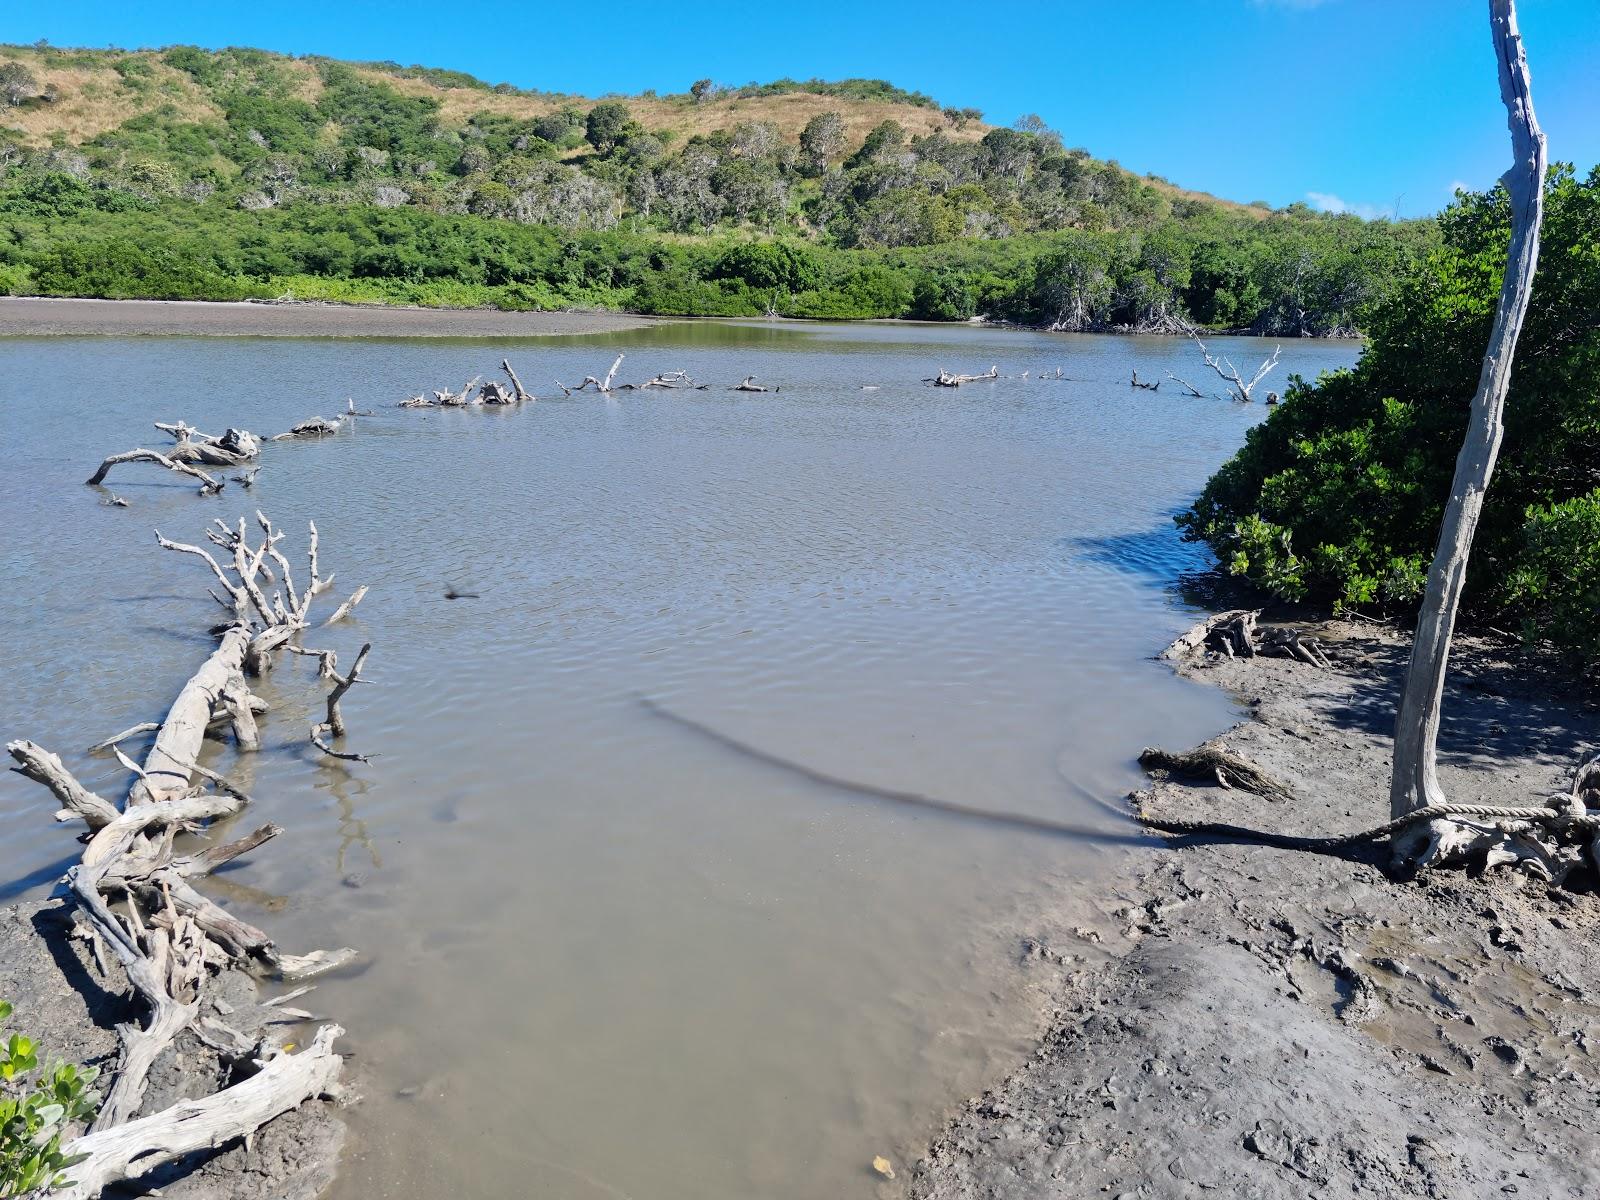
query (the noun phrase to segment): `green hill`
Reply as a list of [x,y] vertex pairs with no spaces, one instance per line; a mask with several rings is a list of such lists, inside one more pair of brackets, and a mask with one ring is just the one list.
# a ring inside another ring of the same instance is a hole
[[[966,318],[980,314],[1072,328],[1180,329],[1191,321],[1285,335],[1349,332],[1429,228],[1232,204],[1131,173],[1072,147],[1033,118],[1006,129],[879,80],[795,81],[594,100],[485,83],[458,71],[280,55],[251,49],[69,50],[0,46],[0,217],[9,235],[0,252],[0,288],[56,294],[295,295],[526,306],[593,304],[667,312]],[[734,253],[739,242],[776,240],[782,247]],[[81,263],[86,244],[108,252]]]

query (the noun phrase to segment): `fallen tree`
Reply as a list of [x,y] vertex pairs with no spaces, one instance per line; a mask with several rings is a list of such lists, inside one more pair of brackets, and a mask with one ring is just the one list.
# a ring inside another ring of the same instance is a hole
[[[208,986],[218,971],[236,969],[286,980],[302,979],[342,965],[355,955],[350,949],[287,955],[264,933],[206,897],[193,884],[274,837],[280,830],[270,823],[238,839],[180,854],[178,834],[241,812],[251,798],[227,777],[199,763],[208,730],[230,729],[239,753],[259,747],[255,718],[266,706],[250,693],[246,677],[270,667],[271,651],[308,626],[312,600],[332,581],[320,577],[314,524],[309,534],[307,586],[296,591],[289,562],[279,545],[284,535],[258,512],[259,540],[251,536],[246,521],[209,531],[212,542],[233,555],[226,565],[207,549],[156,536],[162,548],[202,558],[223,590],[211,594],[230,612],[216,646],[182,688],[161,721],[137,724],[92,748],[113,752],[134,777],[121,806],[85,787],[58,756],[25,739],[7,745],[17,772],[49,789],[60,805],[57,820],[83,822],[88,844],[65,880],[99,960],[108,949],[147,1012],[144,1022],[119,1025],[120,1052],[108,1091],[90,1132],[68,1145],[74,1182],[56,1194],[89,1200],[104,1188],[195,1151],[247,1136],[267,1121],[313,1097],[335,1094],[341,1063],[331,1046],[339,1028],[324,1027],[307,1050],[292,1056],[270,1039],[251,1039],[210,1012],[227,1013],[227,1005],[207,1004]],[[248,1077],[206,1098],[137,1119],[151,1071],[180,1035],[189,1035]],[[337,681],[328,705],[334,737],[345,732],[337,701],[354,682],[369,648],[365,646],[355,668]],[[154,733],[141,764],[124,754],[121,742]]]

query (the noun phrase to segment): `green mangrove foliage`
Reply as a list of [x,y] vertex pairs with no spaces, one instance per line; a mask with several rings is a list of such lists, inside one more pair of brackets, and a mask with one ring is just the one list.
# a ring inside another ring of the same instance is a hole
[[[173,47],[156,56],[109,51],[50,52],[67,65],[111,64],[128,95],[152,95],[159,67],[205,100],[155,105],[76,145],[59,134],[47,148],[0,128],[0,288],[56,294],[217,298],[269,295],[533,307],[597,304],[671,314],[1010,319],[1071,330],[1183,328],[1189,321],[1283,337],[1351,333],[1434,239],[1430,222],[1367,222],[1293,206],[1277,212],[1190,196],[1069,147],[1036,117],[986,130],[973,110],[939,109],[931,99],[875,80],[780,82],[720,90],[702,80],[685,96],[581,104],[553,96],[516,114],[461,108],[512,90],[422,68],[290,59],[256,50]],[[917,137],[889,118],[854,140],[840,111],[814,111],[801,129],[745,119],[722,98],[757,99],[800,92],[934,122],[936,130]],[[660,112],[727,112],[728,127],[680,139],[664,126],[651,133],[634,116],[645,102]],[[418,85],[450,89],[451,106]]]
[[[40,1070],[38,1046],[30,1038],[13,1032],[0,1043],[0,1197],[14,1197],[61,1184],[66,1170],[77,1160],[62,1153],[62,1137],[69,1124],[90,1120],[96,1111],[97,1099],[90,1089],[97,1076],[97,1069],[56,1063]],[[0,1000],[0,1028],[10,1018],[12,1005]]]
[[[1500,190],[1464,195],[1438,219],[1443,241],[1372,317],[1370,343],[1355,369],[1291,385],[1282,404],[1248,435],[1245,447],[1213,477],[1196,504],[1178,520],[1187,537],[1209,543],[1227,567],[1285,598],[1326,600],[1346,605],[1412,605],[1421,594],[1496,305],[1509,237],[1509,200]],[[1507,406],[1505,440],[1475,542],[1468,585],[1469,602],[1482,615],[1519,622],[1530,638],[1547,638],[1583,660],[1600,657],[1600,167],[1581,180],[1565,165],[1550,172],[1540,260]]]

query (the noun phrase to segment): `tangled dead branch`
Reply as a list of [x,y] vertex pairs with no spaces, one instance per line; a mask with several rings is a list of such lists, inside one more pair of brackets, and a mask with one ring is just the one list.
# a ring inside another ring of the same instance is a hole
[[953,373],[941,368],[937,375],[922,381],[940,387],[958,387],[970,382],[989,381],[999,379],[998,365],[992,365],[988,372],[980,374],[965,374]]
[[[197,761],[209,730],[229,727],[239,752],[259,746],[255,717],[266,706],[249,693],[245,671],[271,664],[260,644],[286,645],[288,635],[306,626],[312,601],[332,580],[320,577],[314,524],[310,532],[307,586],[297,590],[279,531],[258,511],[259,541],[242,518],[236,527],[218,521],[207,536],[232,559],[224,564],[209,549],[156,537],[161,547],[203,559],[225,595],[216,597],[231,611],[215,648],[180,690],[162,722],[137,724],[92,748],[112,751],[134,777],[121,807],[81,784],[57,755],[27,740],[7,745],[18,773],[47,787],[60,805],[57,820],[84,822],[88,840],[80,860],[66,873],[67,886],[97,944],[110,950],[148,1014],[144,1021],[118,1027],[122,1052],[93,1129],[68,1148],[86,1157],[72,1170],[76,1183],[58,1194],[90,1199],[108,1186],[191,1152],[238,1138],[307,1099],[334,1092],[341,1065],[331,1046],[338,1027],[322,1029],[307,1051],[291,1056],[201,1014],[209,981],[221,969],[238,968],[286,979],[304,978],[350,961],[353,950],[284,955],[267,935],[197,891],[193,883],[276,836],[279,828],[269,823],[240,838],[181,854],[175,849],[177,835],[239,812],[251,801],[242,789]],[[231,1060],[253,1056],[256,1073],[212,1096],[138,1119],[151,1070],[185,1031]],[[336,686],[328,701],[328,730],[344,732],[338,701],[355,682],[370,647],[365,645],[348,676],[326,669]],[[154,733],[141,764],[123,754],[119,742]]]
[[481,376],[475,376],[458,391],[434,390],[431,399],[419,393],[400,402],[399,407],[408,408],[464,407],[481,406],[512,406],[534,401],[535,397],[526,391],[507,360],[502,360],[501,367],[511,381],[511,388],[493,380],[480,383]]
[[591,387],[601,394],[608,394],[612,389],[612,383],[625,355],[619,353],[602,381],[592,376],[586,376],[582,383],[574,387],[570,388],[556,381],[556,385],[566,397]]
[[1251,402],[1253,389],[1277,366],[1282,346],[1276,346],[1272,355],[1260,365],[1250,380],[1246,381],[1231,361],[1224,356],[1219,359],[1211,354],[1198,336],[1194,334],[1194,340],[1200,351],[1204,361],[1228,386],[1229,397],[1241,403]]
[[221,492],[225,484],[202,470],[178,459],[148,448],[137,448],[130,451],[111,455],[105,458],[93,475],[85,482],[89,485],[96,486],[101,484],[113,466],[131,462],[152,462],[166,469],[200,481],[199,494],[204,495],[213,495]]
[[1165,659],[1179,659],[1210,650],[1228,658],[1251,658],[1261,655],[1288,657],[1318,668],[1329,668],[1331,664],[1319,641],[1298,629],[1278,627],[1258,628],[1257,623],[1262,611],[1239,609],[1216,614],[1198,623],[1172,642],[1160,656]]
[[1160,385],[1160,381],[1151,382],[1140,380],[1136,369],[1133,369],[1131,379],[1130,386],[1135,389],[1154,391],[1159,390]]
[[1276,802],[1288,803],[1294,800],[1293,792],[1285,785],[1274,779],[1255,764],[1214,742],[1208,742],[1189,752],[1172,752],[1156,747],[1147,747],[1141,752],[1138,762],[1148,772],[1162,771],[1187,777],[1207,779],[1226,789],[1237,788]]

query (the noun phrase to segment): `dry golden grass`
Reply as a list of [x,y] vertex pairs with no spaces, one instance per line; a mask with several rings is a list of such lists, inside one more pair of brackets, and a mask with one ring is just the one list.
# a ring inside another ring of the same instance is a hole
[[[793,93],[766,97],[720,99],[697,105],[669,99],[622,97],[634,119],[651,132],[670,130],[681,140],[696,134],[706,134],[745,122],[772,122],[786,138],[795,139],[810,119],[828,110],[839,113],[847,126],[846,143],[859,144],[869,130],[885,119],[897,120],[914,136],[941,130],[955,138],[976,140],[992,127],[976,122],[959,131],[950,128],[937,110],[911,105],[859,100],[806,93]],[[524,120],[571,106],[586,110],[595,100],[577,96],[531,96],[495,93],[473,88],[443,88],[426,80],[396,76],[378,68],[360,67],[358,73],[375,82],[381,82],[406,95],[431,97],[441,102],[441,117],[448,123],[462,122],[475,113],[487,112]]]
[[21,130],[29,144],[46,145],[58,134],[74,145],[87,141],[142,113],[171,104],[181,120],[196,121],[221,119],[221,113],[187,75],[164,64],[156,53],[140,52],[125,57],[144,61],[151,69],[142,86],[131,86],[111,65],[121,56],[105,55],[104,65],[59,67],[46,65],[37,50],[9,47],[0,52],[0,61],[22,62],[45,88],[52,89],[57,98],[52,102],[38,100],[0,111],[0,124]]

